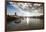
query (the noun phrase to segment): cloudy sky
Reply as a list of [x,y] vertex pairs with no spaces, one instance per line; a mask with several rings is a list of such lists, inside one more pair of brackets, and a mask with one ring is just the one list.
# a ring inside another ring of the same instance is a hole
[[12,2],[8,2],[7,5],[7,14],[10,15],[15,15],[15,11],[17,15],[20,16],[38,16],[43,15],[43,4],[33,3],[35,4],[31,3],[22,3],[18,2],[20,3]]

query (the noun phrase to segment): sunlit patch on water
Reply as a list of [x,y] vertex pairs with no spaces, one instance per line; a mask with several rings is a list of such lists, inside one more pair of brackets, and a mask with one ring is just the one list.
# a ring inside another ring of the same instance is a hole
[[29,18],[27,16],[26,20],[27,18],[27,24],[29,24]]

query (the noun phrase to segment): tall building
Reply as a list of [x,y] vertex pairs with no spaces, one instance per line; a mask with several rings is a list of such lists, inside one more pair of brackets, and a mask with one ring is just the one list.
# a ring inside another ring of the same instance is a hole
[[15,11],[15,16],[17,16],[16,12]]

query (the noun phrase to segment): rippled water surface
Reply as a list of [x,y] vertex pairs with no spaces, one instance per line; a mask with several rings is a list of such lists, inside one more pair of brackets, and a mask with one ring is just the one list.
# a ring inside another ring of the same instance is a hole
[[[43,23],[44,25],[43,20],[44,19],[34,18],[25,18],[23,19],[19,19],[22,21],[19,23],[15,23],[15,20],[10,22],[6,25],[8,25],[8,30],[23,30],[26,29],[24,30],[31,29],[38,29],[43,28]],[[19,20],[18,19],[18,21],[19,21]]]

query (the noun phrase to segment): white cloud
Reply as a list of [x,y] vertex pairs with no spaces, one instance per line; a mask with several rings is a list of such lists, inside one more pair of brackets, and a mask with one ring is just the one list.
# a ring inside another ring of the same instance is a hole
[[[10,4],[12,4],[12,6],[18,9],[16,10],[16,13],[18,16],[40,16],[40,15],[43,15],[43,13],[39,13],[39,10],[34,8],[29,10],[23,10],[27,8],[28,9],[27,7],[28,7],[27,3],[23,4],[23,3],[19,3],[18,5],[17,4],[13,4],[13,2],[10,2]],[[21,7],[24,8],[24,9],[21,9],[19,6],[20,6],[20,4],[24,5]],[[35,5],[40,5],[40,4],[35,4]],[[9,14],[12,14],[12,13],[9,13]],[[15,12],[13,13],[14,14]],[[25,8],[26,7],[26,8]],[[33,10],[34,9],[34,10]],[[32,12],[31,11],[32,11]],[[41,12],[41,11],[40,12]]]

